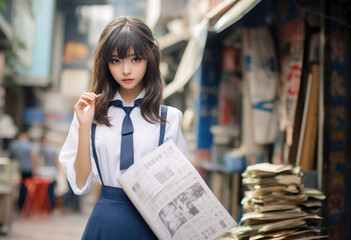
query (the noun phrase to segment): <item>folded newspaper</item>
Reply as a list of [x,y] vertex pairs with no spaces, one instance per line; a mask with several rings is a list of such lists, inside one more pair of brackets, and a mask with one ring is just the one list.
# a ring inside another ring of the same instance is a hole
[[236,222],[215,196],[190,162],[177,147],[172,140],[169,140],[129,168],[123,175],[117,179],[130,199],[153,231],[159,239],[177,239],[189,240],[204,239],[209,240],[214,239],[236,226]]

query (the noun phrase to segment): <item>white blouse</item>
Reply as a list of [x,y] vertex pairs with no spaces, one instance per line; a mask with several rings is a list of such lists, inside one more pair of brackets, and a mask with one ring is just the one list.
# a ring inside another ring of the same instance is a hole
[[[116,179],[126,170],[120,170],[120,156],[121,134],[121,128],[125,113],[122,108],[114,107],[110,107],[108,111],[108,116],[112,126],[108,127],[104,125],[97,125],[95,137],[95,144],[98,161],[103,181],[106,186],[121,187]],[[76,156],[78,143],[78,131],[79,123],[75,113],[67,137],[60,153],[59,160],[67,176],[69,182],[75,194],[81,195],[89,192],[93,184],[94,176],[101,182],[94,159],[91,144],[90,145],[90,158],[92,167],[92,171],[84,187],[81,189],[77,187],[76,179],[76,175],[74,167],[74,161]],[[135,107],[130,114],[134,129],[133,137],[134,149],[134,162],[136,162],[148,153],[154,150],[158,145],[160,130],[160,123],[151,124],[144,119],[141,114],[140,107]],[[172,139],[186,157],[187,155],[187,146],[181,130],[182,112],[176,108],[168,106],[166,129],[164,141]],[[113,99],[118,99],[123,101],[118,91]],[[136,99],[141,98],[146,94],[143,90]]]

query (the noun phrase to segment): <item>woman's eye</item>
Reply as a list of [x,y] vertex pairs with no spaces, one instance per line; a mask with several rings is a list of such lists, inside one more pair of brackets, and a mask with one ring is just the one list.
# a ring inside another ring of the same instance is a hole
[[134,57],[132,60],[132,62],[138,62],[142,59],[138,57]]
[[111,59],[111,63],[119,63],[119,60],[117,59]]

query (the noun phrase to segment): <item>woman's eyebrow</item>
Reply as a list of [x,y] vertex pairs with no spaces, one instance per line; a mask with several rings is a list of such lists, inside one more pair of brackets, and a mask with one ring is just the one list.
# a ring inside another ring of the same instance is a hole
[[134,52],[133,54],[130,54],[126,57],[133,57],[137,56]]
[[[131,54],[127,55],[128,59],[130,57],[134,57],[138,55],[136,54]],[[119,58],[117,54],[112,54],[111,57],[114,57]]]

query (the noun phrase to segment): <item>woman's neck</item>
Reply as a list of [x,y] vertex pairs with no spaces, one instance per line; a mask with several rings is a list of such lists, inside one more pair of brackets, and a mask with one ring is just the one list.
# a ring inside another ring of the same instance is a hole
[[119,93],[121,97],[122,98],[124,103],[129,106],[129,104],[130,106],[133,102],[141,92],[142,92],[143,88],[139,89],[126,89],[120,88],[119,91]]

